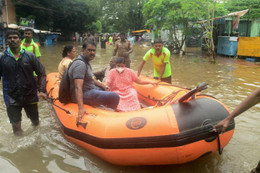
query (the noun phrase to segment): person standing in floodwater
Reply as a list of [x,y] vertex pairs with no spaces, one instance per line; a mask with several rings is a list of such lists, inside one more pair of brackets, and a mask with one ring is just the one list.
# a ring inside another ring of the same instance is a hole
[[101,35],[101,48],[102,48],[106,49],[106,40],[107,42],[105,35]]
[[21,48],[25,49],[26,51],[31,52],[39,59],[41,56],[40,49],[39,51],[39,46],[34,42],[33,37],[34,32],[33,29],[27,28],[29,29],[25,29],[24,36],[25,38],[22,40],[21,44]]
[[133,47],[135,45],[135,41],[133,36],[132,35],[131,33],[128,39],[130,42]]
[[[7,114],[12,125],[13,133],[18,134],[16,133],[22,132],[21,126],[22,108],[24,108],[27,116],[31,121],[34,126],[39,125],[39,118],[37,102],[38,102],[38,97],[47,98],[46,91],[46,75],[45,70],[43,66],[38,59],[32,52],[28,52],[21,48],[21,42],[20,33],[15,30],[11,30],[7,32],[7,42],[9,47],[5,51],[5,52],[0,54],[0,77],[3,77],[3,91],[4,99],[6,106],[7,110]],[[36,81],[33,75],[34,70],[38,76],[38,83],[39,85],[37,94],[37,88]]]
[[143,58],[143,60],[139,66],[137,75],[140,76],[142,70],[145,63],[151,58],[154,66],[154,78],[171,84],[171,75],[170,56],[170,51],[165,47],[164,47],[161,39],[156,39],[153,44],[153,47],[147,52]]
[[134,52],[133,51],[131,43],[127,40],[126,39],[125,33],[120,33],[120,40],[118,40],[115,44],[113,55],[114,56],[116,56],[117,53],[117,57],[123,57],[125,58],[124,62],[127,68],[130,68],[130,65],[131,61],[129,55],[130,57],[130,53]]

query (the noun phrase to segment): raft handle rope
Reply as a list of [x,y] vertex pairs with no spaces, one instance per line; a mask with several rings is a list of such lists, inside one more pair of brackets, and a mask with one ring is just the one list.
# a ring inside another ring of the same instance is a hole
[[47,98],[48,97],[50,101],[49,102],[53,105],[62,110],[68,114],[71,114],[70,111],[63,108],[59,106],[54,103],[58,98],[54,98],[51,96],[50,95],[52,92],[54,88],[53,86],[47,94]]
[[217,133],[217,137],[218,147],[218,151],[220,155],[221,155],[223,151],[223,147],[222,149],[221,146],[220,140],[219,133]]
[[182,87],[172,84],[171,84],[164,82],[160,81],[159,80],[158,85],[167,86],[171,86],[184,89],[188,90],[192,90],[190,88]]
[[[191,90],[191,89],[189,89],[190,91],[185,94],[180,98],[173,100],[174,98],[181,90],[175,91],[170,94],[166,96],[162,99],[155,99],[153,96],[152,99],[150,95],[146,96],[138,92],[139,95],[150,100],[157,102],[155,105],[157,108],[157,106],[161,106],[179,101],[181,103],[182,103],[186,100],[191,97],[194,99],[195,98],[194,94],[201,91],[205,89],[207,89],[207,83],[204,82],[195,88]],[[180,87],[172,84],[160,83],[159,81],[158,85],[162,85],[169,86]],[[186,89],[188,88],[183,88]]]
[[211,125],[212,129],[208,132],[212,133],[216,133],[215,134],[217,138],[218,150],[218,151],[220,155],[222,154],[223,150],[223,148],[221,148],[220,137],[219,136],[219,132],[216,131],[213,127],[213,125]]
[[152,101],[157,102],[156,105],[160,106],[158,105],[162,106],[160,105],[164,105],[161,103],[166,101],[164,100],[167,99],[169,95],[168,94],[167,98],[159,99],[154,98],[156,97],[151,97],[150,95],[146,96],[137,91],[138,95],[140,95],[140,96]]
[[176,90],[178,91],[174,91],[170,94],[165,97],[159,102],[157,102],[156,107],[158,106],[162,106],[170,104],[175,102],[175,100],[173,100],[179,92],[183,91],[181,90]]
[[[57,98],[53,98],[53,97],[49,95],[53,93],[51,92],[55,89],[54,88],[53,86],[47,94],[48,99],[49,97],[49,102],[53,105],[62,110],[67,114],[68,114],[72,115],[70,111],[59,106],[54,103],[57,99],[58,101],[58,96]],[[87,123],[80,122],[77,118],[76,126],[79,127],[81,125],[85,130],[86,128],[88,123],[86,122]]]
[[139,95],[150,100],[158,102],[164,100],[162,99],[157,99],[154,97],[150,98],[152,97],[150,95],[146,96],[137,91]]
[[170,94],[166,96],[162,99],[157,99],[154,97],[150,98],[152,97],[150,95],[146,96],[142,94],[139,92],[138,93],[139,95],[150,100],[157,102],[155,105],[155,107],[162,106],[175,102],[175,100],[173,100],[176,95],[183,90],[176,90],[178,91],[174,91]]
[[[150,95],[146,96],[137,91],[139,95],[150,100],[157,102],[165,101],[165,98],[161,99],[157,99],[153,97],[152,96],[152,99]],[[192,89],[188,88],[182,87],[176,85],[167,83],[165,82],[160,81],[159,80],[158,85],[167,86],[171,86],[185,89],[190,90]],[[171,92],[170,96],[172,94]],[[167,97],[170,95],[166,96]]]

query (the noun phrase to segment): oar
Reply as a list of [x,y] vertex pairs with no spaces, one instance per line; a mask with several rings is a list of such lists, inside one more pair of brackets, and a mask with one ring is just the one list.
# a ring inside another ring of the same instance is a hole
[[188,99],[196,93],[201,91],[207,89],[207,86],[208,84],[204,82],[198,86],[190,91],[184,95],[179,99],[178,100],[179,103],[182,103]]

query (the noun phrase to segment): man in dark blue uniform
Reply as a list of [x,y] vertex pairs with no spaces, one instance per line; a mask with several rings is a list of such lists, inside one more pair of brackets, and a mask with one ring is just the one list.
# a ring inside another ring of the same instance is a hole
[[[22,132],[21,125],[21,112],[23,107],[27,116],[31,121],[34,126],[38,126],[39,122],[38,108],[37,104],[38,100],[38,96],[43,98],[47,98],[46,91],[46,77],[45,70],[43,66],[33,53],[26,51],[20,47],[21,43],[20,32],[13,30],[11,30],[6,33],[7,39],[7,43],[9,46],[4,52],[0,54],[0,79],[2,76],[3,82],[3,93],[9,119],[15,134],[18,132]],[[38,76],[38,83],[39,87],[37,92],[37,85],[33,73],[34,70]]]

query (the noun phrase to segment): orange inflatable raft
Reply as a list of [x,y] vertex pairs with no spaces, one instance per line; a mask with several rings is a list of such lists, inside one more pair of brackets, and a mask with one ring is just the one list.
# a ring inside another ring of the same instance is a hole
[[[180,164],[192,161],[206,154],[216,152],[221,152],[224,146],[228,144],[234,132],[234,120],[227,129],[225,133],[221,134],[214,132],[212,125],[214,125],[226,117],[229,113],[228,108],[221,102],[210,96],[200,94],[198,91],[205,88],[205,84],[192,90],[164,83],[160,83],[155,88],[151,85],[135,85],[139,95],[141,104],[148,106],[138,111],[130,112],[116,112],[99,108],[95,108],[87,105],[85,107],[89,114],[84,116],[82,122],[77,122],[77,116],[78,108],[77,104],[71,103],[64,105],[59,102],[58,97],[58,93],[59,87],[56,83],[56,79],[57,73],[51,73],[47,75],[47,88],[48,94],[56,114],[55,114],[64,135],[69,140],[110,163],[118,165],[153,165]],[[147,80],[155,80],[143,76],[141,77]]]

